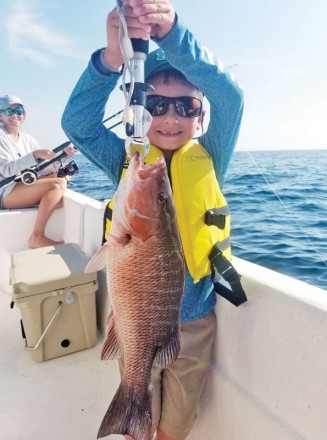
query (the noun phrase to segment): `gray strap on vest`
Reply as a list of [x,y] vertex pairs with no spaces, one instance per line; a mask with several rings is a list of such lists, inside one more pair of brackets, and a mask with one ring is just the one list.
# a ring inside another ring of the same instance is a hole
[[[221,253],[228,248],[230,244],[229,237],[215,245],[209,255],[209,259],[211,263],[212,275],[212,281],[214,285],[214,289],[216,293],[222,296],[236,306],[238,306],[248,300],[240,282],[240,276],[227,258]],[[226,216],[229,215],[229,209],[227,204],[226,206],[219,208],[208,209],[205,214],[205,224],[209,226],[213,225],[222,230],[225,228],[226,222]]]
[[[213,248],[209,255],[209,259],[211,263],[212,273],[212,280],[215,292],[231,302],[233,305],[238,306],[247,301],[246,295],[241,285],[240,276],[231,263],[223,254],[217,243]],[[221,277],[226,283],[222,284]]]

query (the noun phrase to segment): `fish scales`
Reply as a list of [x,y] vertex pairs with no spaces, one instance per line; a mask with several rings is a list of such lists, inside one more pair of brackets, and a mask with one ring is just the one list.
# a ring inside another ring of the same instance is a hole
[[132,157],[124,180],[120,183],[115,198],[111,233],[106,244],[97,252],[89,264],[87,270],[99,269],[105,265],[107,269],[107,284],[112,307],[112,313],[108,327],[107,338],[103,346],[102,359],[112,359],[123,356],[124,362],[124,373],[118,389],[101,424],[98,434],[98,439],[111,434],[128,434],[136,440],[151,440],[151,369],[154,362],[164,367],[172,363],[178,355],[180,347],[180,307],[184,282],[184,261],[170,185],[163,159],[159,159],[154,165],[143,165],[138,154]]

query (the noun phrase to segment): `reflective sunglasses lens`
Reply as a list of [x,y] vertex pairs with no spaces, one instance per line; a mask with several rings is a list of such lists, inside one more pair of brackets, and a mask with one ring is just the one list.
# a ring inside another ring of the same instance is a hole
[[9,116],[13,114],[15,112],[11,109],[10,108],[2,110],[2,112],[5,116]]
[[168,103],[167,98],[155,95],[148,95],[147,98],[146,104],[146,108],[152,116],[157,116],[162,115],[166,113],[168,107]]
[[14,109],[15,114],[17,115],[21,115],[25,113],[25,111],[23,107],[16,107],[18,108]]
[[175,108],[177,113],[181,116],[192,118],[192,117],[196,117],[200,115],[202,110],[202,103],[200,99],[192,97],[181,97],[175,99]]

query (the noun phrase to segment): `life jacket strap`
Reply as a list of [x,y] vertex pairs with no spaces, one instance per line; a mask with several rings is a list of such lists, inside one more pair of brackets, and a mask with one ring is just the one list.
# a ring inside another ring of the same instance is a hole
[[104,211],[103,222],[103,230],[102,241],[102,245],[107,241],[106,232],[107,220],[112,221],[112,210],[110,206],[109,205],[110,201],[109,201],[106,206]]
[[[247,301],[246,295],[241,285],[240,276],[231,263],[223,254],[217,243],[213,248],[209,255],[209,259],[211,263],[212,273],[212,280],[215,292],[223,297],[237,307]],[[226,283],[222,284],[221,279],[228,283],[228,287]]]

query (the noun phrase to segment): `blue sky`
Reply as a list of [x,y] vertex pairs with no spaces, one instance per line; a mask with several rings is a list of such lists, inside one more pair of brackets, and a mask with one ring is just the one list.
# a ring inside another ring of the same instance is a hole
[[[273,2],[265,0],[214,0],[198,1],[176,0],[173,4],[182,21],[194,32],[197,37],[220,57],[226,66],[230,66],[245,91],[245,112],[237,149],[259,150],[327,148],[327,55],[327,0],[277,0]],[[87,64],[90,54],[106,43],[105,26],[106,15],[115,5],[115,1],[82,0],[83,2],[58,0],[45,2],[41,0],[3,0],[0,5],[0,51],[1,55],[0,94],[15,94],[24,101],[28,115],[23,129],[38,139],[42,146],[52,148],[67,140],[60,126],[62,112],[73,87]],[[122,92],[117,91],[108,107],[108,115],[122,109],[123,99]]]

